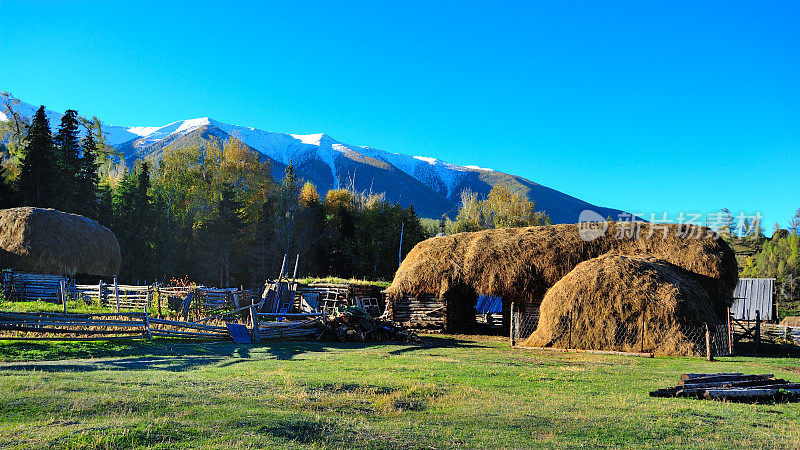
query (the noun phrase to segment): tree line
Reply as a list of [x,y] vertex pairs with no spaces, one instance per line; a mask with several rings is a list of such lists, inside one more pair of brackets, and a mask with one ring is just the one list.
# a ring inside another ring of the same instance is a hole
[[9,120],[0,123],[0,199],[0,207],[29,206],[52,208],[89,217],[112,230],[118,239],[122,255],[121,282],[140,283],[187,277],[199,283],[220,286],[259,286],[265,278],[278,276],[284,256],[301,255],[301,275],[390,280],[402,259],[415,244],[433,235],[550,223],[548,216],[524,195],[498,183],[485,198],[464,190],[461,205],[455,221],[443,216],[441,220],[419,219],[413,208],[389,202],[383,194],[358,192],[354,189],[333,189],[321,196],[314,184],[298,178],[290,162],[280,180],[273,179],[271,166],[255,151],[233,136],[223,140],[212,137],[197,143],[165,146],[161,159],[128,163],[116,149],[108,144],[99,118],[84,119],[74,110],[66,110],[54,135],[42,105],[29,121],[16,112],[12,99],[3,109]]
[[261,160],[258,153],[234,137],[181,146],[167,146],[160,161],[135,161],[129,169],[120,154],[106,143],[100,119],[83,119],[73,110],[66,111],[54,135],[42,106],[29,122],[15,113],[13,105],[6,104],[7,121],[0,123],[0,158],[3,162],[0,175],[0,207],[29,206],[52,208],[89,217],[112,230],[119,241],[123,263],[118,277],[124,282],[141,283],[188,276],[192,281],[217,286],[259,286],[266,277],[277,277],[285,253],[291,259],[300,254],[302,276],[332,276],[367,279],[392,279],[401,258],[415,245],[428,236],[412,206],[406,207],[387,201],[382,194],[360,193],[352,189],[332,189],[321,197],[314,184],[298,179],[290,162],[281,181],[273,179],[270,164]]
[[774,224],[772,237],[768,239],[763,238],[759,251],[753,255],[745,258],[741,273],[741,277],[762,277],[775,278],[778,298],[783,305],[782,315],[789,313],[800,316],[800,207],[785,228],[781,228],[778,223]]

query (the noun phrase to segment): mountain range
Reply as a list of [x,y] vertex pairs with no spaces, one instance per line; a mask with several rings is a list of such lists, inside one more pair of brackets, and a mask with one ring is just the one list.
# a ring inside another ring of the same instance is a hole
[[[324,133],[303,135],[267,131],[255,128],[228,124],[207,118],[182,120],[154,127],[103,125],[108,143],[118,149],[129,163],[139,158],[158,160],[169,146],[192,145],[204,145],[212,136],[223,140],[233,136],[257,152],[272,165],[274,177],[282,178],[285,167],[291,162],[298,176],[315,184],[322,195],[330,189],[338,187],[350,187],[360,191],[383,192],[388,200],[407,206],[412,204],[420,217],[440,218],[444,213],[452,218],[456,215],[462,190],[468,189],[484,196],[498,183],[504,183],[513,190],[525,195],[536,203],[536,209],[545,211],[554,223],[576,223],[581,211],[589,209],[604,217],[616,217],[623,211],[594,205],[519,176],[473,165],[461,166],[430,157],[406,155],[369,147],[352,145],[339,141]],[[38,108],[22,101],[13,101],[14,112],[30,119]],[[6,106],[14,98],[0,93],[0,120],[8,120]],[[47,109],[51,127],[56,130],[60,122],[61,114]]]

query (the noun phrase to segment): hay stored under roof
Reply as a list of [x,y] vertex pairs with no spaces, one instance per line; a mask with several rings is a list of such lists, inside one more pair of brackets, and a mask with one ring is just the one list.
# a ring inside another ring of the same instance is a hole
[[493,295],[517,301],[527,301],[543,297],[547,290],[582,262],[610,252],[627,255],[636,255],[658,258],[701,276],[719,309],[727,307],[738,278],[735,254],[724,241],[716,238],[709,228],[686,225],[612,222],[601,236],[589,241],[582,239],[578,224],[573,224],[485,230],[432,238],[417,244],[409,253],[398,270],[387,292],[391,297],[429,295],[443,297],[449,294],[473,292],[477,294]]
[[118,241],[110,230],[87,218],[50,209],[27,207],[0,210],[0,267],[28,272],[65,275],[83,274],[104,276],[117,275],[121,264],[121,259]]
[[715,312],[709,293],[694,274],[668,262],[654,258],[607,254],[580,264],[548,290],[541,304],[538,328],[522,345],[527,346],[607,350],[633,352],[645,351],[660,355],[687,355],[703,353],[704,324],[717,325],[723,323]]

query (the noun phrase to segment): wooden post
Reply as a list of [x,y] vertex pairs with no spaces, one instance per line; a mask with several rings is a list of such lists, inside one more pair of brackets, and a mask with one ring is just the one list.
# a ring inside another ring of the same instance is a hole
[[120,303],[119,292],[117,278],[115,275],[114,280],[114,291],[116,302],[116,312],[120,314]]
[[761,337],[760,314],[760,310],[756,310],[756,322],[755,326],[754,345],[754,353],[757,353],[759,348]]
[[258,317],[256,308],[254,306],[250,306],[251,322],[252,326],[253,342],[257,344],[260,340],[260,334]]
[[150,325],[148,309],[148,305],[149,304],[145,303],[144,314],[145,312],[145,321],[147,328],[148,340],[152,341],[151,327]]
[[155,284],[154,287],[155,293],[157,300],[157,306],[158,314],[160,318],[164,316],[162,314],[161,301],[161,297],[159,288],[158,284]]
[[515,347],[515,303],[511,301],[510,312],[510,343],[511,347]]
[[65,278],[62,276],[60,279],[59,287],[61,300],[62,301],[63,309],[63,313],[67,315],[67,309],[66,294],[65,289],[66,291],[66,286]]
[[100,280],[98,289],[98,296],[101,308],[102,307],[106,305],[106,303],[105,286],[103,281],[101,280]]
[[706,352],[706,357],[707,361],[714,361],[713,348],[712,343],[713,341],[711,333],[709,324],[707,322],[705,325],[705,330]]
[[642,306],[642,316],[640,328],[640,353],[644,353],[644,349],[645,327],[645,314],[646,310]]
[[732,332],[730,316],[730,307],[728,307],[727,310],[727,318],[726,316],[727,327],[728,339],[729,355],[733,355],[732,348]]

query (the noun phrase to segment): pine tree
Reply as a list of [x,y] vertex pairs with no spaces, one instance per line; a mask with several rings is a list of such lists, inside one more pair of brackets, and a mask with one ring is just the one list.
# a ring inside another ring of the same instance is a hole
[[45,106],[40,106],[35,115],[27,135],[21,152],[22,160],[19,180],[20,192],[24,206],[51,207],[55,206],[55,196],[57,192],[57,179],[56,154],[50,129],[50,125],[45,113]]
[[113,223],[112,228],[119,241],[123,261],[120,275],[123,279],[134,282],[153,278],[153,265],[152,238],[152,212],[148,193],[149,183],[149,168],[147,162],[137,163],[135,169],[125,175],[119,185],[113,197]]
[[7,169],[4,165],[0,165],[0,209],[13,207],[16,206],[18,201],[16,192],[7,176]]
[[219,276],[220,287],[229,287],[231,280],[231,272],[238,272],[237,268],[231,267],[235,262],[234,253],[236,242],[245,226],[244,221],[240,214],[241,205],[236,199],[236,194],[233,186],[229,184],[222,184],[221,189],[221,197],[216,206],[209,228],[213,253],[206,259],[215,265],[215,271]]
[[81,168],[80,156],[81,148],[79,137],[79,131],[80,123],[78,119],[77,111],[69,109],[62,116],[58,131],[54,139],[57,156],[57,160],[59,171],[59,183],[58,209],[69,212],[78,212],[81,208],[81,190],[79,181]]
[[76,213],[95,219],[99,218],[98,204],[99,182],[98,168],[96,160],[97,148],[93,135],[89,129],[82,142],[82,156],[79,161],[77,177],[77,194],[78,192]]

